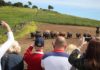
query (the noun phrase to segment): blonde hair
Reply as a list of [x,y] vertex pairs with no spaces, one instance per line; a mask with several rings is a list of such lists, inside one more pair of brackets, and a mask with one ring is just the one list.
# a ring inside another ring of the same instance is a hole
[[14,41],[12,45],[13,46],[9,48],[7,52],[12,53],[12,52],[19,53],[21,52],[21,48],[18,42],[16,41]]
[[68,45],[67,50],[67,54],[69,54],[70,55],[74,49],[75,50],[77,47],[77,46],[73,44],[69,44],[71,45]]

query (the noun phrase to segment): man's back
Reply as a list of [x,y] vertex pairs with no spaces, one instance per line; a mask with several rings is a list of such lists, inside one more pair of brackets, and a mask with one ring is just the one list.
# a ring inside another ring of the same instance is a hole
[[32,69],[37,70],[42,70],[41,64],[41,60],[43,55],[43,52],[41,51],[35,51],[33,54],[32,51],[33,47],[31,45],[27,50],[24,55],[24,59],[27,64],[27,70],[34,70]]
[[42,64],[41,62],[42,67],[46,70],[70,70],[72,66],[70,64],[68,61],[68,55],[66,53],[62,52],[52,52],[45,54],[42,60]]

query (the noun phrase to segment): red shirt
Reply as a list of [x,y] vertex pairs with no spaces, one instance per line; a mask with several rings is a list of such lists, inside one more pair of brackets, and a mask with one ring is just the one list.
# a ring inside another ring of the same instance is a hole
[[43,52],[39,51],[37,51],[34,53],[32,53],[32,51],[33,47],[31,45],[27,50],[25,54],[24,55],[24,59],[28,66],[27,65],[27,70],[42,70],[41,64],[41,60],[43,55]]

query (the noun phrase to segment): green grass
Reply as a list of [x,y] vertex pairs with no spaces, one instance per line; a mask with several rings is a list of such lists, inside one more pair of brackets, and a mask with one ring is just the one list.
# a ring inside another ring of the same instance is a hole
[[16,32],[15,35],[15,39],[19,39],[28,34],[31,32],[35,31],[37,28],[35,24],[35,22],[31,22],[27,24],[21,29],[21,31]]
[[[42,13],[38,13],[37,18],[37,20],[36,21],[49,23],[56,24],[70,25],[74,25],[83,26],[94,26],[92,27],[96,26],[100,26],[100,21],[92,20],[84,18],[77,17],[68,15],[61,14],[52,12],[51,13],[45,12],[42,11]],[[39,10],[39,12],[40,12],[40,11]],[[46,13],[48,14],[45,14]],[[41,15],[41,16],[40,17],[40,15]]]
[[23,8],[7,7],[1,7],[0,10],[0,20],[4,20],[8,22],[9,22],[10,25],[13,26],[22,22],[26,22],[31,21],[32,17],[32,14],[34,14],[35,10]]

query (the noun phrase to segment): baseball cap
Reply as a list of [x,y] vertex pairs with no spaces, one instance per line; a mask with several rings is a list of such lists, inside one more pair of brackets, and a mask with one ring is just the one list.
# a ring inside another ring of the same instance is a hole
[[43,37],[39,37],[35,39],[35,46],[39,47],[43,47],[44,45],[44,41]]

